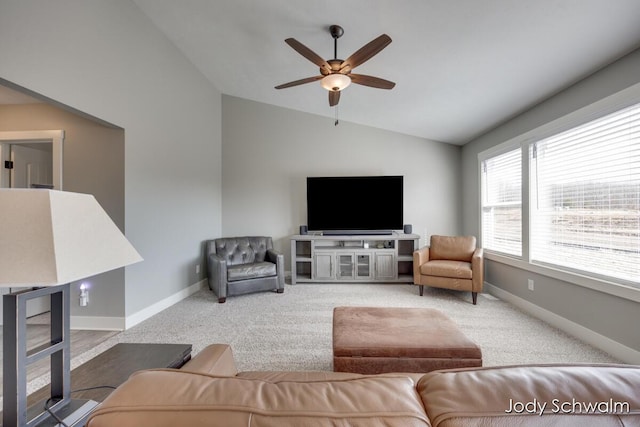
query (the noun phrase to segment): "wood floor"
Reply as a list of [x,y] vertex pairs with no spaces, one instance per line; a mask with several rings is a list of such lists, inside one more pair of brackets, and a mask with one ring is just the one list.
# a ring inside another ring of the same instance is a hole
[[[114,331],[97,331],[71,330],[71,356],[72,358],[85,352],[120,332]],[[44,343],[48,342],[50,333],[48,312],[41,315],[33,317],[28,320],[27,333],[28,348],[32,348]],[[30,381],[43,375],[49,371],[49,359],[44,359],[30,366],[27,373],[27,380]],[[3,350],[0,348],[0,360],[3,360]],[[0,369],[0,380],[1,382],[3,373]],[[3,335],[0,327],[0,340]],[[0,396],[2,396],[2,391],[0,388]]]

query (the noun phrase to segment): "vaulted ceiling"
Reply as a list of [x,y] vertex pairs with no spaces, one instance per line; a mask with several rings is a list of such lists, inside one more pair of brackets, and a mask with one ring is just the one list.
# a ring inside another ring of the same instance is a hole
[[377,55],[353,71],[397,82],[393,90],[383,90],[353,84],[343,91],[338,108],[339,119],[452,144],[463,144],[640,47],[640,0],[313,0],[133,0],[139,7],[206,77],[224,94],[333,118],[336,112],[328,105],[327,92],[316,82],[281,90],[274,89],[275,85],[319,74],[318,68],[283,42],[291,36],[327,60],[333,58],[333,41],[327,28],[333,24],[341,25],[346,32],[338,41],[338,57],[343,59],[381,34],[386,33],[394,41]]
[[338,24],[344,28],[344,34],[338,41],[338,57],[343,59],[380,34],[387,33],[394,41],[381,52],[354,72],[381,77],[396,82],[396,87],[389,91],[351,84],[342,94],[338,110],[340,119],[453,144],[463,144],[603,67],[640,46],[640,0],[322,0],[133,0],[222,93],[234,96],[334,118],[334,109],[329,107],[327,93],[318,82],[281,90],[273,89],[279,84],[319,74],[317,67],[284,43],[285,38],[293,37],[327,60],[333,58],[333,40],[328,31],[329,25]]

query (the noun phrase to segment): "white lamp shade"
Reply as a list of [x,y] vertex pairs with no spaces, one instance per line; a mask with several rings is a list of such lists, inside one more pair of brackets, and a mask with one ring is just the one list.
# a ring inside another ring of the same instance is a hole
[[141,261],[142,258],[125,237],[92,195],[41,189],[0,189],[0,286],[53,286],[78,280]]
[[351,82],[351,78],[346,75],[338,73],[330,74],[321,79],[321,84],[324,89],[331,91],[340,91],[344,89],[349,86]]

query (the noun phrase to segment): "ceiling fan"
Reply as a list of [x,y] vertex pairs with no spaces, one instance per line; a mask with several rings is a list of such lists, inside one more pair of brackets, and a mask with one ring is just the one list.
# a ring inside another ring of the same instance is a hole
[[382,89],[392,89],[396,83],[381,78],[359,74],[353,74],[352,70],[374,56],[391,43],[391,39],[388,35],[383,34],[365,45],[350,56],[345,60],[337,59],[337,41],[344,33],[343,28],[337,25],[330,25],[329,31],[334,40],[334,59],[326,60],[298,41],[293,38],[289,38],[284,41],[305,58],[320,67],[320,75],[302,79],[279,85],[274,89],[282,89],[321,80],[321,85],[329,91],[329,105],[333,107],[338,104],[340,97],[340,92],[352,83]]

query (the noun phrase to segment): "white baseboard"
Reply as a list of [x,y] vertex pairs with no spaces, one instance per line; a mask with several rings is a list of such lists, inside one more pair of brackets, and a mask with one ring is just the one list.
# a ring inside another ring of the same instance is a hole
[[640,351],[635,350],[596,332],[581,325],[536,305],[528,301],[489,283],[485,282],[485,289],[491,294],[518,307],[524,311],[581,340],[593,346],[602,350],[625,363],[634,364],[640,364]]
[[88,330],[111,331],[121,331],[125,329],[125,322],[123,317],[109,317],[87,316],[71,316],[70,323],[70,329],[75,330]]
[[206,287],[207,285],[207,279],[204,279],[199,282],[192,285],[187,288],[180,291],[132,315],[126,317],[125,324],[125,329],[128,329],[136,325],[158,313]]
[[182,300],[204,288],[207,286],[207,278],[188,287],[130,316],[124,317],[105,317],[83,316],[71,316],[70,328],[78,330],[100,330],[121,331],[132,327]]

